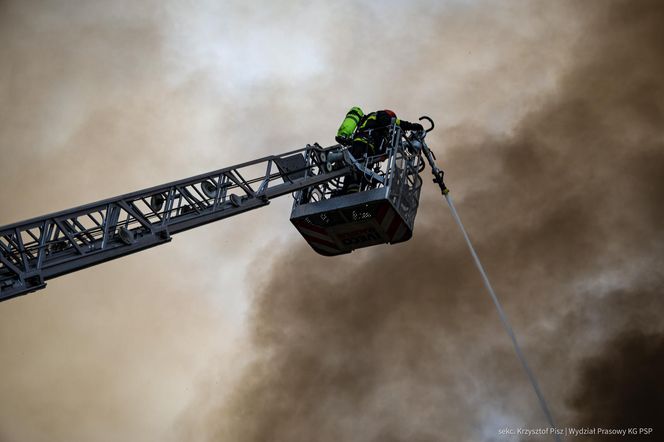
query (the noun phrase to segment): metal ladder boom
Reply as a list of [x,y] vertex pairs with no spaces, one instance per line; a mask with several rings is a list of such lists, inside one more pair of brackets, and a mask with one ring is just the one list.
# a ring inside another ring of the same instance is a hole
[[349,172],[349,167],[327,172],[318,159],[321,147],[316,144],[279,155],[273,155],[222,169],[24,221],[0,227],[0,302],[44,288],[47,280],[171,241],[171,235],[267,205],[271,199],[343,176]]

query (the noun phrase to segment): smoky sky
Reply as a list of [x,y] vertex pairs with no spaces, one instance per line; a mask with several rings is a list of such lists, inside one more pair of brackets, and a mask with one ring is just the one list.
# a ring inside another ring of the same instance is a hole
[[[663,198],[661,7],[655,1],[528,2],[308,2],[284,1],[255,4],[208,1],[191,2],[0,1],[0,225],[315,142],[329,145],[347,107],[392,108],[407,121],[427,113],[438,123],[428,142],[439,158],[460,211],[560,425],[655,425],[661,410],[656,373],[661,372],[662,248],[660,204]],[[2,356],[0,441],[145,440],[274,441],[387,441],[506,440],[496,433],[502,427],[546,424],[453,222],[427,172],[413,239],[403,244],[371,248],[333,259],[316,256],[288,223],[289,199],[278,200],[265,209],[179,235],[168,245],[51,281],[45,291],[1,304],[0,349]]]
[[[508,131],[497,137],[471,124],[459,124],[431,134],[429,145],[446,153],[441,159],[462,215],[509,314],[560,427],[655,427],[655,435],[661,432],[662,327],[657,315],[662,311],[662,202],[664,198],[664,107],[664,58],[661,48],[664,9],[658,1],[592,2],[569,5],[569,13],[585,17],[585,30],[574,43],[564,72],[553,91],[539,97],[539,103]],[[342,260],[317,257],[305,244],[276,251],[255,288],[250,315],[252,340],[256,353],[229,397],[224,397],[203,426],[213,440],[260,441],[397,441],[506,440],[497,431],[505,427],[546,428],[546,424],[453,222],[432,185],[424,191],[413,240],[405,244],[362,251]],[[201,394],[214,396],[214,388]]]

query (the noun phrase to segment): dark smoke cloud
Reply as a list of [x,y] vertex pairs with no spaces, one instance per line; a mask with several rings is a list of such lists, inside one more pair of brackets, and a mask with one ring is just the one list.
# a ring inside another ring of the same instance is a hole
[[[625,329],[643,330],[643,342],[654,341],[661,331],[661,242],[662,158],[661,16],[656,3],[432,1],[358,3],[354,1],[254,3],[208,1],[110,2],[0,1],[0,225],[315,141],[330,142],[340,115],[351,105],[395,108],[407,120],[427,111],[439,124],[429,143],[444,161],[457,203],[560,421],[573,424],[593,420],[583,392],[596,393],[582,367],[605,363],[613,342]],[[316,257],[287,225],[287,199],[259,212],[184,234],[170,245],[53,281],[45,292],[3,303],[0,313],[0,351],[3,363],[0,384],[0,439],[9,441],[140,440],[497,440],[496,427],[543,423],[532,395],[456,231],[434,188],[426,187],[414,239],[407,244],[366,250],[333,260]],[[246,278],[257,279],[251,321],[255,358],[228,394],[248,353],[238,338],[236,298],[242,265],[262,241],[284,235],[287,241],[266,244]],[[199,377],[202,388],[186,413],[174,423]]]
[[[664,198],[664,54],[660,48],[664,37],[664,7],[657,1],[568,3],[569,13],[585,19],[585,29],[554,92],[540,99],[540,104],[505,135],[479,134],[476,125],[461,125],[432,135],[429,144],[435,149],[445,146],[444,161],[458,206],[555,413],[561,426],[648,425],[661,437],[662,328],[658,315],[664,308],[662,205]],[[424,192],[414,238],[406,244],[360,251],[344,258],[325,259],[301,245],[276,254],[264,269],[269,274],[257,284],[251,315],[255,361],[249,365],[232,395],[202,424],[213,441],[394,441],[505,440],[497,434],[501,426],[543,427],[545,423],[458,233],[431,185]]]
[[[662,419],[664,415],[664,384],[661,374],[661,369],[664,365],[664,334],[647,334],[640,330],[625,331],[625,332],[608,342],[603,352],[588,358],[583,363],[578,388],[571,400],[571,406],[579,412],[576,423],[581,427],[626,428],[634,428],[643,429],[655,427],[655,431],[660,431]],[[611,440],[600,436],[594,440]]]

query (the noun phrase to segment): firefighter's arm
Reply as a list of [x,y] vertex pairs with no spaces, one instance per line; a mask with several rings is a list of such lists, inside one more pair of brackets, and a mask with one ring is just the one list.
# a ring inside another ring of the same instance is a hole
[[403,120],[397,120],[397,124],[404,130],[422,131],[423,130],[423,126],[421,124],[417,123],[413,123]]

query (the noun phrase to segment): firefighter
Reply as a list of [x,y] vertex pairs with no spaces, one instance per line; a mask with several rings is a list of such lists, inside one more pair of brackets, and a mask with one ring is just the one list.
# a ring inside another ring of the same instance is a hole
[[[394,112],[388,109],[376,111],[365,115],[359,107],[353,107],[347,114],[335,138],[339,143],[350,146],[350,153],[359,161],[364,155],[373,156],[386,152],[386,137],[389,132],[389,127],[393,119],[404,130],[423,131],[423,126],[418,123],[413,123],[403,120],[399,120]],[[344,185],[344,193],[350,193],[360,191],[360,178],[354,170],[354,174],[348,177]]]

